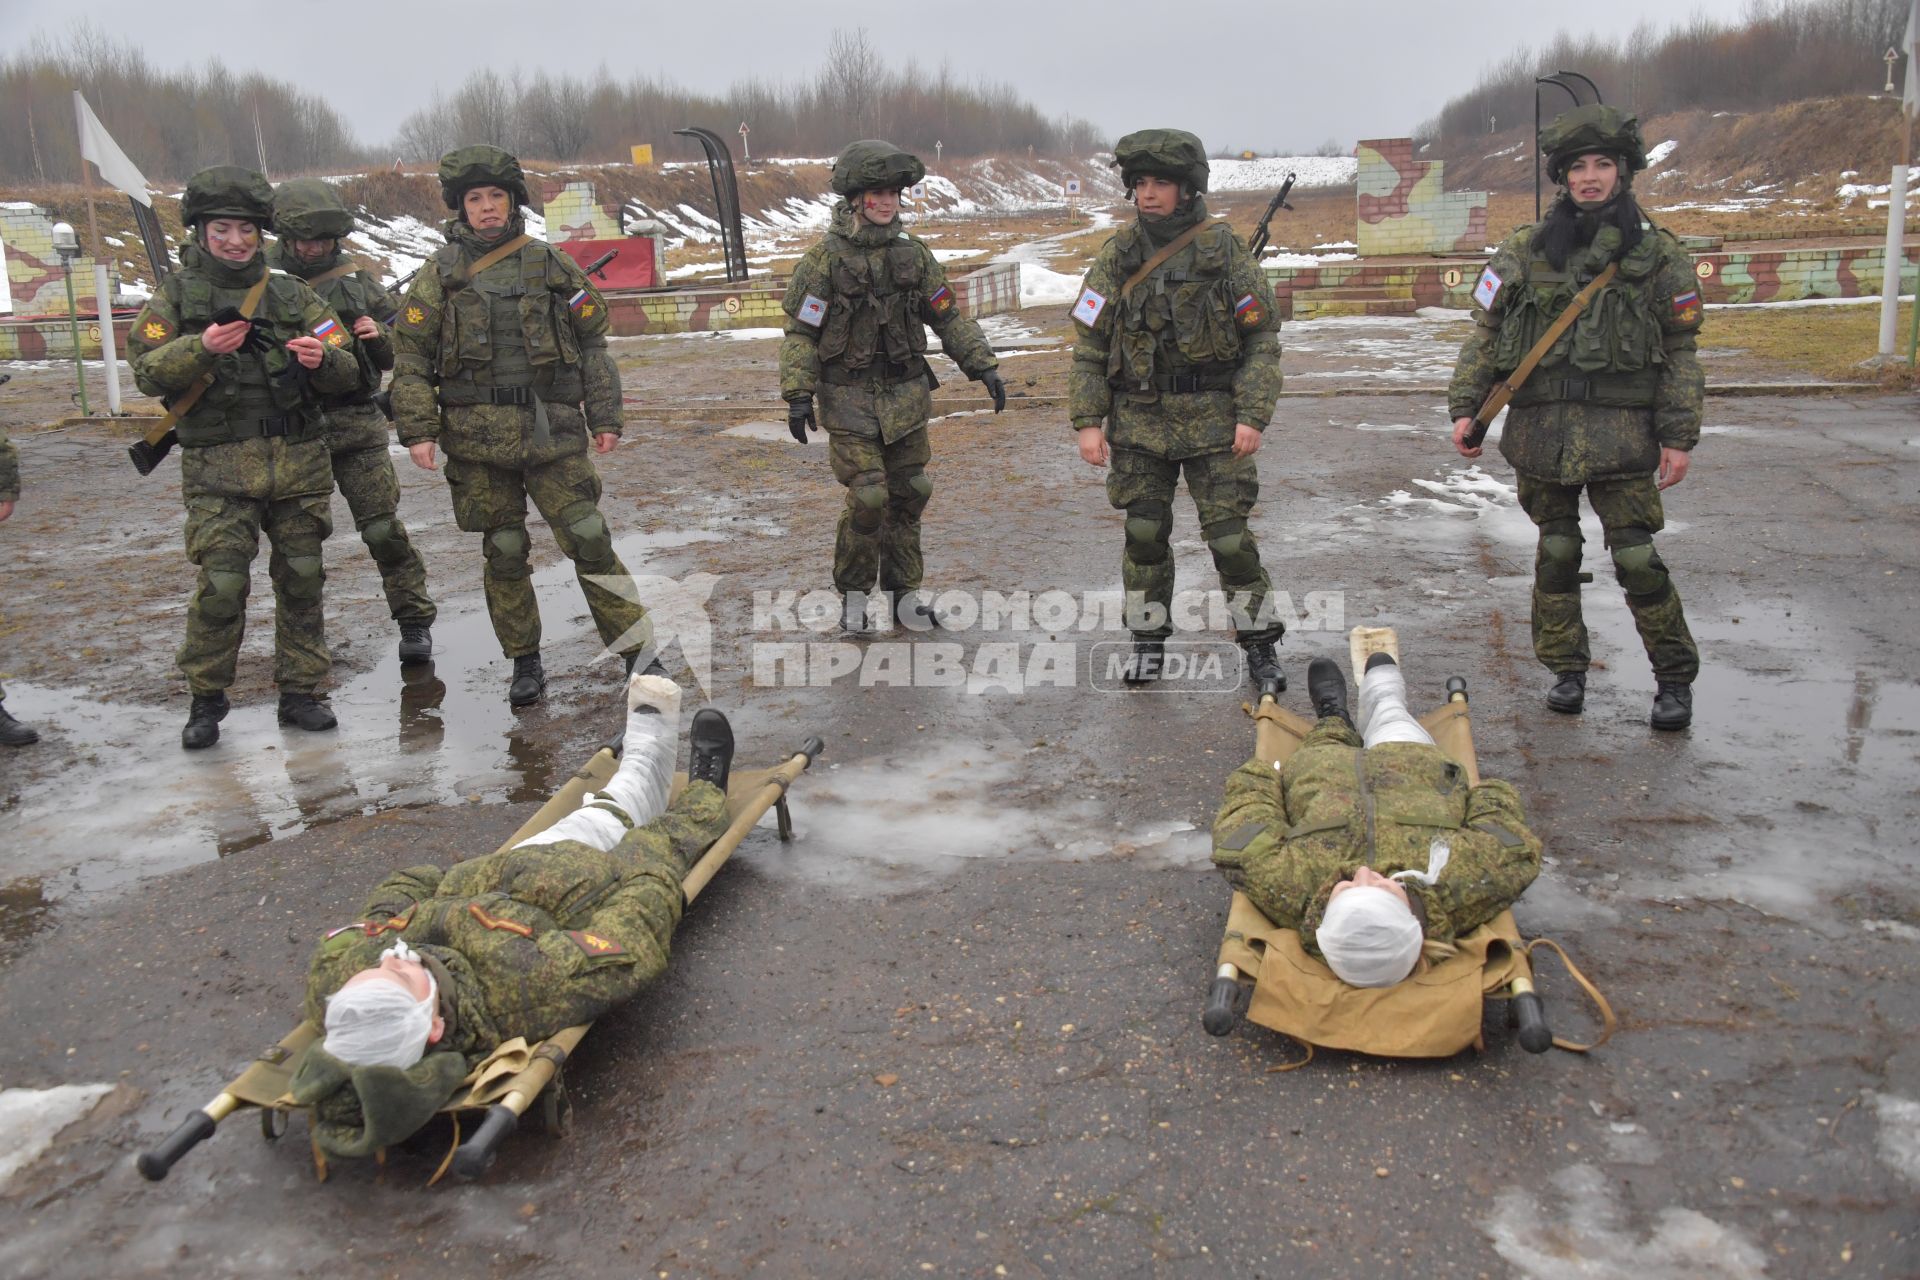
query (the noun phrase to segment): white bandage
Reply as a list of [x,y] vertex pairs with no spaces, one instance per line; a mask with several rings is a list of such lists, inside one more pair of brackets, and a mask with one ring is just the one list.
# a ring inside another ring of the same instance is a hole
[[1408,906],[1394,893],[1378,886],[1354,885],[1333,896],[1314,938],[1332,971],[1350,986],[1374,988],[1393,986],[1410,974],[1422,951],[1423,932]]
[[[350,983],[329,997],[326,1005],[324,1051],[353,1066],[390,1066],[404,1069],[419,1061],[425,1052],[437,1007],[437,984],[428,970],[428,996],[419,1001],[396,979]],[[381,954],[418,962],[420,957],[401,940]]]
[[1434,739],[1408,709],[1404,676],[1397,665],[1383,662],[1362,674],[1359,692],[1360,730],[1365,746],[1370,747],[1389,742],[1413,742],[1434,745]]
[[[642,826],[664,813],[671,787],[678,740],[681,689],[667,677],[636,674],[629,681],[628,712],[620,765],[601,792],[587,796],[582,807],[520,843],[520,847],[543,845],[565,840],[577,841],[602,851],[611,851],[631,828]],[[612,804],[626,814],[631,825],[622,820],[600,804]]]

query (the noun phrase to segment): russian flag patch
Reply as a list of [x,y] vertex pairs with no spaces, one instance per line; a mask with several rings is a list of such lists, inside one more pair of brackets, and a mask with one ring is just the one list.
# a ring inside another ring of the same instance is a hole
[[1264,310],[1255,295],[1250,293],[1240,299],[1235,305],[1234,311],[1236,322],[1244,329],[1250,330],[1258,328],[1264,321]]
[[338,347],[345,343],[345,333],[334,318],[329,317],[311,331],[313,336],[320,339],[328,345]]
[[954,296],[950,288],[943,284],[928,298],[928,306],[934,313],[943,315],[952,310],[955,304]]
[[571,311],[580,312],[589,298],[589,292],[584,286],[568,299],[568,306]]

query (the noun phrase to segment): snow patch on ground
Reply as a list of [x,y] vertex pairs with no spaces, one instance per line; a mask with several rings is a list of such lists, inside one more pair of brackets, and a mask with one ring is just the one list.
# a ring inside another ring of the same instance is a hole
[[1916,1188],[1920,1188],[1920,1102],[1887,1093],[1876,1093],[1873,1099],[1880,1124],[1877,1141],[1880,1158]]
[[1022,308],[1037,306],[1071,306],[1079,298],[1083,277],[1053,271],[1036,263],[1024,262],[1019,264],[1020,278],[1020,304]]
[[1671,1205],[1655,1213],[1651,1232],[1644,1234],[1630,1222],[1617,1190],[1595,1167],[1578,1163],[1552,1176],[1548,1197],[1561,1204],[1542,1204],[1542,1197],[1529,1188],[1510,1186],[1497,1193],[1493,1215],[1481,1226],[1497,1252],[1527,1280],[1561,1280],[1574,1274],[1585,1280],[1757,1280],[1766,1274],[1766,1254],[1734,1228],[1726,1227],[1693,1210]]
[[49,1148],[61,1130],[86,1116],[113,1086],[108,1084],[61,1085],[45,1090],[14,1088],[0,1090],[0,1188]]
[[1277,190],[1291,172],[1295,177],[1295,188],[1300,190],[1350,185],[1356,180],[1358,160],[1354,157],[1293,156],[1256,158],[1252,160],[1215,158],[1209,160],[1209,191]]
[[355,215],[359,227],[345,238],[351,248],[386,259],[389,273],[385,280],[388,285],[416,271],[430,255],[445,245],[446,241],[441,231],[409,215],[401,215],[389,220],[378,219],[363,207]]
[[1667,159],[1678,146],[1677,140],[1666,140],[1651,148],[1646,154],[1649,168],[1657,166]]

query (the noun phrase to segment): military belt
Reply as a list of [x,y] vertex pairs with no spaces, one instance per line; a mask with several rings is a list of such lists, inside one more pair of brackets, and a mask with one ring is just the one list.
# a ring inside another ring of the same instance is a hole
[[443,385],[441,389],[440,402],[446,406],[463,406],[483,404],[529,406],[534,404],[536,397],[534,389],[530,386],[509,387],[453,386]]
[[1656,391],[1651,379],[1636,374],[1622,377],[1593,376],[1538,379],[1531,380],[1514,394],[1511,403],[1520,406],[1560,402],[1594,402],[1615,407],[1652,407]]
[[216,429],[195,428],[182,434],[181,443],[183,447],[201,447],[258,438],[301,437],[318,434],[319,424],[299,414],[292,414],[237,420],[230,419]]
[[878,361],[858,369],[850,369],[835,363],[826,364],[821,371],[820,380],[831,385],[846,386],[863,386],[872,383],[897,383],[921,380],[927,377],[927,363],[922,357],[905,362]]
[[1149,379],[1124,379],[1120,390],[1135,393],[1158,392],[1172,394],[1190,394],[1209,391],[1232,390],[1234,376],[1232,372],[1221,371],[1178,374],[1161,374]]

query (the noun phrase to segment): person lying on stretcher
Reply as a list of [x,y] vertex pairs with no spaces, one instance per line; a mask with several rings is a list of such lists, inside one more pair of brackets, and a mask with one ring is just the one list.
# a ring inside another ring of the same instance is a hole
[[630,681],[623,757],[604,791],[586,797],[582,807],[513,847],[443,869],[419,865],[391,875],[367,900],[360,919],[329,932],[315,952],[307,982],[306,1017],[326,1031],[298,1063],[290,1089],[296,1103],[314,1106],[314,1141],[333,1156],[365,1156],[408,1137],[450,1099],[470,1069],[503,1042],[522,1035],[532,1042],[593,1019],[633,996],[666,970],[670,940],[683,911],[682,877],[730,823],[725,795],[734,742],[726,717],[706,708],[692,718],[689,784],[668,807],[677,746],[681,690],[662,676],[635,675]]
[[1360,687],[1360,731],[1348,713],[1345,677],[1336,663],[1322,657],[1309,664],[1308,689],[1319,721],[1280,770],[1256,757],[1231,774],[1214,828],[1214,864],[1274,923],[1297,931],[1306,950],[1323,958],[1338,978],[1355,987],[1392,987],[1426,961],[1451,955],[1453,941],[1493,919],[1514,902],[1538,875],[1543,845],[1527,827],[1518,792],[1503,780],[1469,786],[1462,768],[1447,757],[1407,708],[1405,679],[1390,655],[1376,652],[1369,660]]

